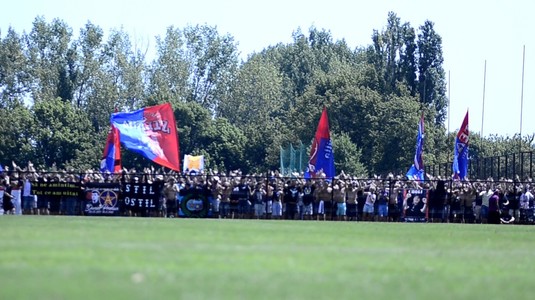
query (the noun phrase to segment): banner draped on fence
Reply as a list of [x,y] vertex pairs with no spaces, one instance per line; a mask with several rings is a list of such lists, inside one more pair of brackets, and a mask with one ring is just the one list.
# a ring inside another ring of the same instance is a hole
[[332,142],[330,135],[328,117],[326,108],[324,107],[313,142],[310,154],[310,157],[307,169],[305,173],[305,178],[316,177],[321,172],[325,173],[326,178],[333,178],[335,175],[334,156]]
[[121,112],[112,114],[111,119],[111,124],[118,129],[121,141],[125,147],[140,154],[156,163],[176,171],[180,171],[180,166],[178,137],[176,129],[176,124],[171,104],[167,103],[165,104],[148,107],[132,112]]
[[468,171],[468,161],[469,139],[468,116],[468,110],[465,116],[461,127],[457,135],[455,142],[453,163],[452,167],[453,171],[453,177],[460,180],[466,179]]

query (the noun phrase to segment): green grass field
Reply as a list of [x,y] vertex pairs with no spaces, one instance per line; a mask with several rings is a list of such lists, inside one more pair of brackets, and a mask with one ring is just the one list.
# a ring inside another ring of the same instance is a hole
[[535,227],[531,226],[328,222],[134,218],[1,216],[0,224],[0,299],[301,299],[533,299],[535,292]]

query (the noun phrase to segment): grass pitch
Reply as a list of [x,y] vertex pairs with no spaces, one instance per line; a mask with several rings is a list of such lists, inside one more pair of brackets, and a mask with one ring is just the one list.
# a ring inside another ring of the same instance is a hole
[[531,226],[328,222],[134,218],[12,216],[1,216],[0,224],[0,299],[330,299],[531,299],[535,293],[535,227]]

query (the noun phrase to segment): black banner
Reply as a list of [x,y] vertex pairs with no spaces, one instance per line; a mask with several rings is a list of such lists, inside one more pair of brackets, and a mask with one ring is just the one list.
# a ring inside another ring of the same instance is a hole
[[120,190],[120,183],[87,183],[85,191],[85,207],[84,211],[86,215],[93,216],[116,216],[121,214],[120,208],[121,204],[119,200]]
[[160,198],[161,190],[163,185],[162,181],[157,183],[147,184],[141,184],[127,183],[123,184],[122,189],[121,199],[123,199],[124,207],[125,210],[129,210],[135,212],[148,211],[152,211],[159,210],[160,206]]
[[62,196],[75,197],[79,197],[81,190],[81,184],[77,182],[31,182],[32,194],[39,196],[61,197]]
[[406,222],[426,222],[428,217],[428,207],[427,203],[428,195],[428,190],[412,189],[405,189],[403,193],[404,194],[403,209],[403,220]]

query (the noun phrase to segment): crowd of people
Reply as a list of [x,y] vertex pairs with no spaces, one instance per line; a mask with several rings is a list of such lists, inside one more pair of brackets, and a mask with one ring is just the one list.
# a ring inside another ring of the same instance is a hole
[[32,195],[32,182],[79,182],[82,190],[88,182],[142,182],[146,183],[161,182],[162,187],[157,212],[150,216],[169,217],[183,217],[180,204],[182,198],[192,190],[208,199],[209,211],[208,217],[217,218],[243,219],[330,220],[344,221],[423,222],[534,224],[534,201],[531,179],[520,180],[494,179],[463,181],[430,177],[424,181],[416,181],[393,175],[362,179],[341,173],[334,178],[319,177],[306,179],[299,173],[284,176],[275,171],[264,174],[243,174],[238,170],[227,173],[212,171],[198,174],[157,171],[153,169],[145,169],[141,172],[126,169],[117,175],[90,170],[79,173],[63,171],[37,172],[30,163],[25,169],[14,165],[13,170],[5,169],[0,174],[0,195],[1,203],[0,214],[74,215],[83,214],[82,205],[83,197],[63,197],[54,201],[47,197]]

